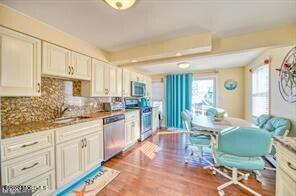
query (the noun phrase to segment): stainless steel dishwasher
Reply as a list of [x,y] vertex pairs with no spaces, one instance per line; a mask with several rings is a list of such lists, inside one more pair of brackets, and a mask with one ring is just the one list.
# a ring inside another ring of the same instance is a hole
[[119,114],[121,115],[117,115],[109,117],[103,119],[104,129],[104,161],[106,161],[110,159],[121,152],[124,149],[125,145],[125,125],[124,121],[125,117],[124,114]]

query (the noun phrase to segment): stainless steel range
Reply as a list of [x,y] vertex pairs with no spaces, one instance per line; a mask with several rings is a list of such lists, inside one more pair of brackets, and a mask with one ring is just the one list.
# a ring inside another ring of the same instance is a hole
[[126,109],[140,109],[140,128],[141,126],[140,132],[141,130],[140,137],[140,141],[142,141],[152,135],[152,107],[148,106],[144,107],[140,107],[139,100],[138,98],[126,98],[125,101],[125,105]]

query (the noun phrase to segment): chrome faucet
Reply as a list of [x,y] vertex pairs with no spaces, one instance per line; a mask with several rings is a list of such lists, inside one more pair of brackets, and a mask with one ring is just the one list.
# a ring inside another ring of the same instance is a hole
[[69,111],[69,107],[66,107],[64,103],[61,107],[58,107],[58,118],[62,118],[64,114],[68,109]]

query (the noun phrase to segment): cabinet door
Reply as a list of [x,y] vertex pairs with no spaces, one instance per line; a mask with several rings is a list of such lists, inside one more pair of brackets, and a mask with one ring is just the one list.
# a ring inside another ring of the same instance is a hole
[[117,73],[116,88],[116,92],[117,90],[116,95],[117,97],[121,97],[122,95],[122,90],[123,92],[122,86],[123,88],[122,74],[122,70],[121,68],[117,68]]
[[103,131],[99,131],[99,132],[92,134],[89,135],[84,138],[86,138],[85,157],[85,169],[88,170],[94,168],[94,167],[99,165],[103,160]]
[[140,120],[138,119],[134,121],[133,122],[133,135],[134,137],[133,136],[134,141],[137,141],[140,137]]
[[111,96],[116,96],[117,94],[117,67],[109,65],[106,66],[109,66],[109,86],[105,88],[109,89],[108,90],[108,95]]
[[127,147],[131,144],[132,140],[132,132],[133,128],[132,126],[132,122],[126,122],[125,125],[125,146]]
[[152,97],[152,81],[150,77],[146,77],[146,96],[150,98]]
[[129,70],[123,69],[123,77],[122,75],[123,79],[123,81],[122,79],[123,83],[122,85],[123,87],[123,95],[124,97],[128,97],[131,96],[131,75]]
[[279,196],[295,196],[296,192],[296,181],[293,181],[284,171],[279,168],[278,170],[277,168],[276,181],[276,195]]
[[92,92],[92,96],[106,96],[105,83],[106,82],[105,78],[105,63],[101,61],[99,61],[95,59],[93,59],[92,62]]
[[72,140],[68,142],[63,143],[56,146],[56,169],[57,187],[59,188],[64,185],[70,182],[82,174],[83,174],[84,170],[84,155],[82,146],[82,139],[84,138],[77,138],[79,139]]
[[91,58],[89,57],[78,53],[72,52],[71,55],[71,66],[72,66],[74,70],[73,77],[76,79],[86,80],[90,80],[91,78]]
[[37,39],[31,37],[5,28],[0,27],[0,69],[0,96],[39,96],[41,93],[41,51],[41,41]]
[[49,75],[64,77],[72,77],[72,71],[70,65],[71,51],[46,42],[43,42],[43,48],[42,57],[43,55],[42,64],[42,74]]

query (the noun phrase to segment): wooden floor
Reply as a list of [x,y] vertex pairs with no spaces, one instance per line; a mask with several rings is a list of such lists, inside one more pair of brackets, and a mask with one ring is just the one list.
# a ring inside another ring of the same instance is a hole
[[[112,196],[114,195],[147,196],[157,195],[162,196],[188,195],[197,196],[218,195],[216,187],[228,181],[219,174],[215,176],[211,174],[210,170],[204,170],[200,167],[207,164],[196,160],[189,161],[188,165],[184,164],[184,156],[186,155],[185,144],[186,139],[184,133],[169,132],[165,130],[161,130],[156,134],[145,141],[138,144],[129,150],[107,162],[105,166],[121,171],[120,175],[109,184],[97,195],[101,196],[105,195]],[[257,191],[263,195],[275,195],[275,172],[271,171],[263,171],[263,184],[256,182],[254,174],[250,176],[248,181],[243,181],[243,183]],[[250,195],[249,193],[235,185],[225,188],[226,195]],[[159,152],[153,153],[159,147]]]

